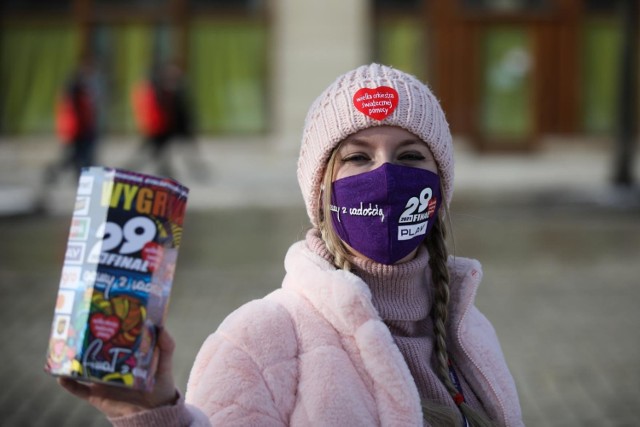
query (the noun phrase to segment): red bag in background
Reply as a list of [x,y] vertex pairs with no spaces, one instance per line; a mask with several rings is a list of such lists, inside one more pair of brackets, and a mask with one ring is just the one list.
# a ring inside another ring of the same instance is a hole
[[153,87],[149,82],[142,82],[135,87],[132,97],[133,109],[137,125],[141,133],[147,136],[152,136],[161,134],[167,131],[168,127],[168,118],[166,113],[162,109]]
[[79,135],[80,129],[80,122],[75,110],[71,97],[64,95],[60,95],[56,101],[55,110],[55,127],[56,135],[63,144],[69,144]]

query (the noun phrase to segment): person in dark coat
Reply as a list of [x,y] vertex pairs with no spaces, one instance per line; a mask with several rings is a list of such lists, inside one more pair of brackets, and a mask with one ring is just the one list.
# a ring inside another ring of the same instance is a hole
[[97,72],[94,61],[89,58],[84,58],[65,84],[56,106],[56,132],[59,140],[63,147],[61,158],[48,166],[45,172],[45,183],[49,185],[57,182],[61,173],[68,169],[72,169],[77,179],[82,168],[95,165],[96,159],[96,148],[98,136],[98,116],[99,104]]
[[[150,156],[156,167],[156,172],[161,175],[168,176],[175,176],[169,151],[171,144],[175,141],[181,143],[186,148],[193,152],[196,147],[196,142],[194,126],[194,117],[183,71],[175,62],[169,62],[153,71],[150,78],[138,84],[133,93],[133,105],[137,123],[144,140],[142,146],[143,154],[127,168],[137,169],[142,166],[141,157]],[[200,164],[190,166],[190,171],[194,173],[202,172],[207,168]],[[192,155],[191,160],[197,157]]]

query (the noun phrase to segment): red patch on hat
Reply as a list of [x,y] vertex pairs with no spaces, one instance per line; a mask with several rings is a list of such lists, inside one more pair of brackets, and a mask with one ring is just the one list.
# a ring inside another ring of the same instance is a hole
[[376,120],[382,120],[393,113],[398,103],[398,93],[394,88],[387,86],[380,86],[376,88],[364,88],[360,89],[354,94],[353,99],[354,106],[362,113]]

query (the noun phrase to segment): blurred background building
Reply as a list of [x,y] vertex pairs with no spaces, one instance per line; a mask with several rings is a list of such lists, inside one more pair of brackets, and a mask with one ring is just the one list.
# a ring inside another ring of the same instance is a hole
[[[103,80],[101,122],[106,133],[125,134],[136,132],[130,97],[133,85],[148,74],[153,65],[174,59],[187,71],[201,135],[271,135],[276,144],[296,148],[304,114],[311,100],[337,75],[363,62],[378,61],[411,72],[429,83],[443,103],[455,135],[468,139],[471,145],[483,150],[508,149],[535,149],[542,137],[549,135],[598,137],[615,135],[621,106],[624,24],[623,0],[329,0],[321,1],[281,0],[4,0],[1,27],[0,132],[3,136],[52,133],[54,124],[53,107],[60,85],[82,55],[95,57]],[[637,70],[633,78],[633,96],[639,91]],[[633,41],[637,54],[637,31]]]

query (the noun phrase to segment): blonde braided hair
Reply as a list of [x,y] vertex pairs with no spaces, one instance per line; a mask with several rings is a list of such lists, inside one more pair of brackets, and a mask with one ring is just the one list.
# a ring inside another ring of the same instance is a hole
[[446,209],[442,211],[436,221],[425,242],[429,255],[429,263],[432,275],[432,282],[435,298],[432,315],[434,325],[437,372],[444,385],[463,415],[472,427],[488,427],[493,426],[492,422],[484,417],[468,405],[450,377],[449,360],[446,341],[447,337],[446,323],[448,316],[448,309],[450,294],[449,290],[450,276],[447,264],[448,252],[446,245],[446,227],[443,219]]
[[335,164],[340,145],[334,149],[329,159],[323,178],[322,190],[319,196],[321,199],[318,205],[322,208],[319,217],[319,228],[323,240],[328,250],[334,257],[333,263],[337,268],[350,271],[352,266],[348,260],[349,251],[340,237],[336,234],[331,223],[331,213],[330,209],[332,193],[332,186]]

